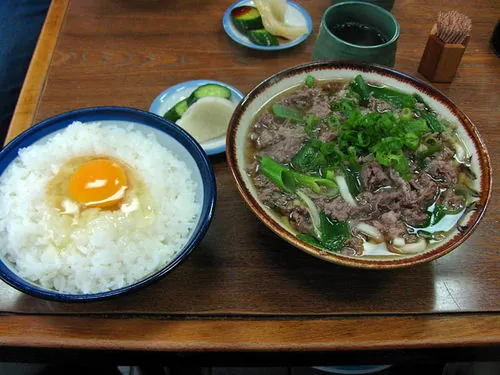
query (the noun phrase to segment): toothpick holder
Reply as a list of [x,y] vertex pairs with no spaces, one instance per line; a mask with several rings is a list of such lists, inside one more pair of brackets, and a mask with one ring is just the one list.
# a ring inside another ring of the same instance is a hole
[[447,83],[451,82],[455,76],[470,37],[469,34],[462,44],[451,44],[445,43],[436,36],[437,32],[436,24],[434,25],[428,38],[418,70],[419,73],[426,77],[429,81],[434,82]]

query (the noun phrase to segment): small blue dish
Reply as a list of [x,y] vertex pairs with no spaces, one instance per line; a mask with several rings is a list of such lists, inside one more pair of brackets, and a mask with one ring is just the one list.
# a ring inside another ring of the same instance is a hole
[[[243,99],[243,94],[238,90],[233,87],[221,82],[213,80],[193,80],[191,81],[183,82],[170,87],[157,96],[152,103],[149,109],[149,111],[157,115],[162,116],[178,102],[186,98],[197,88],[202,85],[209,84],[217,84],[227,87],[232,93],[230,100],[237,105]],[[212,155],[221,153],[225,151],[226,142],[225,144],[226,135],[225,134],[217,138],[201,143],[201,146],[208,155]]]
[[287,49],[299,44],[305,40],[312,33],[312,21],[310,16],[304,8],[294,2],[288,1],[287,4],[287,8],[286,21],[292,24],[299,25],[306,25],[307,29],[307,33],[298,38],[287,43],[281,44],[277,46],[263,46],[252,43],[249,39],[236,28],[231,20],[230,14],[234,8],[242,6],[252,6],[255,4],[250,0],[240,0],[228,8],[225,13],[223,19],[223,26],[225,31],[229,36],[232,39],[236,42],[251,49],[273,51]]
[[48,119],[30,128],[11,141],[5,148],[0,151],[0,178],[8,166],[18,155],[19,150],[39,142],[43,143],[43,138],[53,135],[63,130],[75,121],[86,123],[99,122],[103,124],[110,121],[117,125],[129,126],[134,122],[134,130],[139,131],[147,135],[153,135],[159,143],[166,147],[178,158],[184,161],[188,167],[193,171],[192,176],[197,185],[196,198],[201,203],[196,224],[192,230],[184,246],[175,256],[159,270],[134,283],[118,289],[91,294],[70,294],[44,288],[20,277],[6,259],[0,257],[0,278],[9,285],[27,294],[46,299],[64,302],[82,302],[106,299],[127,293],[148,285],[160,279],[175,268],[189,255],[202,239],[207,232],[213,216],[216,199],[216,184],[213,171],[206,155],[199,145],[188,133],[178,126],[154,114],[136,109],[121,107],[94,107],[67,112]]

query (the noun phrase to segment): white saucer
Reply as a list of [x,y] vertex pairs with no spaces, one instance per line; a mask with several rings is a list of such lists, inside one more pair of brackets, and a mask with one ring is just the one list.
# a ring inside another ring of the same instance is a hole
[[[227,87],[231,92],[231,96],[230,100],[237,105],[243,97],[243,94],[238,90],[222,82],[211,80],[191,80],[170,87],[157,96],[154,100],[149,109],[149,111],[163,117],[166,112],[177,103],[186,98],[199,86],[212,83],[221,85]],[[225,152],[226,144],[226,134],[214,139],[200,143],[201,146],[208,155],[212,155]]]

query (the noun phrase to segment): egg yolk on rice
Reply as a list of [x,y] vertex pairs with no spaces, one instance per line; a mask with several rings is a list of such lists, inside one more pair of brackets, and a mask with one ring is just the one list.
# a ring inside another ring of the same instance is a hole
[[87,162],[79,167],[73,174],[70,179],[68,187],[70,197],[75,201],[81,203],[86,207],[96,207],[106,209],[112,209],[118,205],[122,200],[128,187],[127,175],[122,167],[117,163],[111,160],[101,159],[96,159]]

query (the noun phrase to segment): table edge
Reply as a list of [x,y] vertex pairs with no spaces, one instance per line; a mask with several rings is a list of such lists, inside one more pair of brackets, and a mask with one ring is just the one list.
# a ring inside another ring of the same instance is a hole
[[43,26],[23,84],[20,94],[5,140],[4,145],[9,142],[32,125],[40,99],[42,93],[45,86],[47,75],[60,31],[62,26],[69,3],[69,0],[52,0]]
[[112,318],[106,317],[9,315],[0,317],[0,346],[42,348],[107,350],[144,351],[207,352],[256,351],[296,351],[300,352],[380,350],[481,347],[500,346],[500,313],[495,313],[468,314],[340,317],[324,319],[248,320],[216,319],[172,319],[136,317]]

